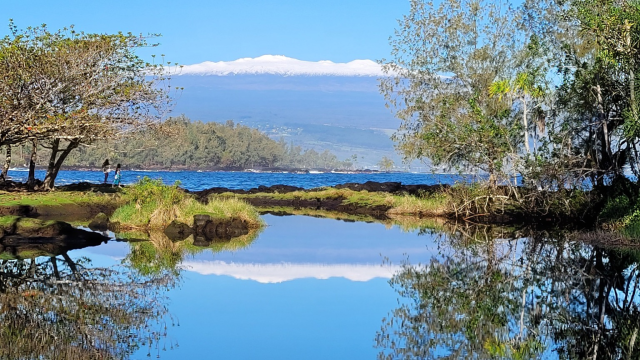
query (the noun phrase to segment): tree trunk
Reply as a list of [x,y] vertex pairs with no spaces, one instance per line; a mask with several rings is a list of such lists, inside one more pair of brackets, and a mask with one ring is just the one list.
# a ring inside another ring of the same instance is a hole
[[637,338],[638,328],[634,328],[633,332],[632,333],[631,339],[629,340],[629,344],[628,351],[626,359],[628,360],[632,358],[631,357],[633,353],[634,348],[636,339]]
[[32,139],[32,149],[29,166],[29,170],[27,184],[30,189],[34,189],[36,179],[35,178],[35,168],[37,157],[37,141],[36,139]]
[[5,147],[6,151],[5,160],[0,178],[3,180],[1,181],[6,181],[8,175],[8,171],[10,166],[11,160],[11,146],[7,144]]
[[[629,82],[630,100],[634,122],[638,122],[638,111],[635,96],[635,79],[634,68],[635,64],[634,57],[631,57],[629,67]],[[633,46],[631,40],[631,33],[629,27],[626,32],[625,38],[627,47],[629,50]]]
[[[48,164],[47,171],[44,181],[44,190],[53,190],[55,185],[55,180],[57,176],[61,166],[68,155],[71,151],[79,146],[78,140],[72,140],[63,151],[59,149],[60,139],[54,139],[52,146],[50,159]],[[58,152],[61,155],[57,156]]]
[[524,142],[527,155],[528,154],[530,153],[529,138],[528,128],[527,109],[527,105],[526,96],[524,96],[522,100],[523,106],[523,115],[524,135]]
[[50,260],[54,271],[55,278],[58,280],[60,280],[60,276],[57,264],[57,257],[53,256],[49,258],[51,259]]
[[601,161],[600,170],[607,170],[611,165],[611,153],[610,138],[608,130],[608,126],[605,115],[602,96],[601,89],[599,84],[595,86],[596,93],[597,107],[599,121],[602,125],[602,131],[597,132],[600,134],[601,146],[605,148],[601,152]]
[[634,121],[638,122],[638,113],[636,101],[635,96],[635,75],[633,69],[631,69],[629,74],[630,80],[630,100]]
[[44,181],[44,186],[47,191],[53,189],[53,184],[49,185],[50,181],[52,183],[50,179],[51,175],[54,173],[56,160],[59,150],[60,138],[55,138],[51,144],[50,155],[47,167],[47,170]]

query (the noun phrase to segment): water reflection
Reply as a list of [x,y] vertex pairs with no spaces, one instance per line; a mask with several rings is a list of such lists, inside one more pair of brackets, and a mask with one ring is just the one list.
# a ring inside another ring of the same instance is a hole
[[[0,265],[0,358],[15,359],[116,359],[127,358],[136,351],[146,347],[149,353],[159,349],[160,341],[165,338],[171,317],[167,315],[164,293],[175,286],[178,274],[163,272],[151,276],[129,271],[127,264],[113,267],[94,267],[87,258],[72,258],[66,251],[47,257],[33,257],[29,259],[1,260]],[[40,252],[32,245],[36,254]]]
[[177,241],[170,240],[164,233],[157,231],[130,233],[119,233],[117,237],[129,239],[130,243],[130,250],[124,261],[141,274],[146,275],[155,275],[166,271],[175,275],[184,267],[185,257],[192,256],[208,250],[214,253],[226,250],[239,250],[248,247],[258,236],[260,230],[253,230],[249,234],[225,240],[210,240],[199,237],[195,239],[192,235],[183,240]]
[[441,254],[423,265],[406,265],[389,281],[405,301],[386,319],[376,337],[380,359],[436,358],[517,359],[546,358],[589,359],[635,359],[640,357],[640,347],[637,340],[640,323],[639,298],[639,269],[640,251],[594,246],[570,240],[575,236],[559,233],[519,231],[486,227],[464,226],[439,239]]

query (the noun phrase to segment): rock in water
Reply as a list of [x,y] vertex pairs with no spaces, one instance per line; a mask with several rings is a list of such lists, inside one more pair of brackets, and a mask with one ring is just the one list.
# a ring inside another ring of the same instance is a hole
[[176,220],[174,220],[165,228],[164,233],[170,240],[175,241],[179,241],[183,240],[193,233],[192,228],[187,225]]
[[105,231],[108,229],[109,223],[109,219],[107,215],[103,213],[100,213],[96,215],[96,216],[88,225],[88,226],[91,230],[98,231]]

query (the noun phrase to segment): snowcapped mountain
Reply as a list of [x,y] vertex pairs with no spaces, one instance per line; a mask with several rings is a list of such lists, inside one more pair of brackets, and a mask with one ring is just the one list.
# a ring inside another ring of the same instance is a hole
[[336,63],[326,60],[316,62],[299,60],[279,55],[265,55],[255,58],[243,58],[228,62],[221,61],[217,62],[206,61],[202,63],[184,66],[180,74],[187,75],[215,75],[219,76],[234,75],[255,75],[268,74],[286,76],[372,76],[374,77],[383,76],[380,65],[371,60],[356,60],[346,63]]
[[282,138],[297,145],[322,151],[327,148],[343,159],[357,153],[362,160],[361,165],[375,165],[384,155],[396,158],[389,135],[400,123],[385,106],[385,100],[378,90],[378,78],[382,73],[378,64],[370,60],[357,60],[346,63],[336,63],[329,61],[310,62],[279,56],[266,55],[252,59],[248,58],[227,62],[208,62],[184,66],[179,75],[172,77],[171,86],[185,87],[178,99],[173,114],[185,114],[193,120],[225,122],[231,120],[266,131],[274,139]]

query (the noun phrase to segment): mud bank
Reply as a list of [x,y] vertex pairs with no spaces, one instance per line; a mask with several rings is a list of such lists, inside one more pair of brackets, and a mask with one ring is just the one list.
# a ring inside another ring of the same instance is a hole
[[34,206],[28,205],[24,205],[0,206],[0,216],[4,216],[8,215],[46,219],[63,219],[69,221],[76,221],[89,220],[100,213],[110,214],[113,213],[119,204],[86,204],[71,204],[49,205],[38,205]]

